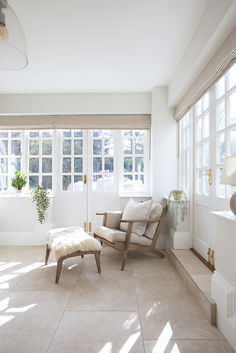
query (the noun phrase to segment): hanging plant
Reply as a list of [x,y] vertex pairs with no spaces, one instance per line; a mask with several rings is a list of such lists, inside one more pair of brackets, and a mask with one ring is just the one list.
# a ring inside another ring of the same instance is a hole
[[38,215],[38,219],[41,224],[45,221],[45,215],[46,211],[48,208],[50,203],[49,196],[49,192],[48,188],[38,185],[32,192],[32,202],[35,202]]
[[172,190],[169,195],[168,202],[168,210],[170,210],[170,205],[172,198],[172,196],[175,201],[175,231],[176,229],[180,219],[183,222],[188,213],[189,209],[189,201],[186,194],[183,190]]

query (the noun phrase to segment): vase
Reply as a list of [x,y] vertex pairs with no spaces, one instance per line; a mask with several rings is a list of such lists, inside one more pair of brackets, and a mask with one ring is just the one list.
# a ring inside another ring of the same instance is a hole
[[176,199],[176,201],[181,199],[182,195],[182,193],[180,193],[174,192],[173,195],[175,201]]

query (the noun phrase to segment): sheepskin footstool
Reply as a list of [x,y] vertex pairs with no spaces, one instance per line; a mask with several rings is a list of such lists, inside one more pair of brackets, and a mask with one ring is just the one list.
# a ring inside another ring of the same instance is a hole
[[97,266],[98,272],[101,273],[100,257],[101,245],[99,241],[88,234],[80,227],[69,227],[65,228],[59,228],[53,229],[49,231],[46,237],[46,248],[45,265],[47,265],[51,249],[54,258],[57,262],[57,267],[55,284],[59,282],[62,266],[63,261],[68,258],[78,256],[84,257],[84,255],[89,254],[94,254]]

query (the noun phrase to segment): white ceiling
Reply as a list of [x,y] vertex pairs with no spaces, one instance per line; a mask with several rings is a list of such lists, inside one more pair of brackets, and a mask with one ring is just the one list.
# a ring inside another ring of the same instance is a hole
[[150,90],[155,86],[167,85],[179,65],[204,12],[210,0],[82,0],[9,0],[9,4],[13,7],[21,22],[25,33],[28,47],[29,65],[25,70],[12,72],[0,70],[0,92],[39,92],[142,91]]

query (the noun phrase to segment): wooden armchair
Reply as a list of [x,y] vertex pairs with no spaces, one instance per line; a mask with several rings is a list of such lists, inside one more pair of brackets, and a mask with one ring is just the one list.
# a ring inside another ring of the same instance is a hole
[[[124,270],[126,262],[127,256],[129,250],[140,251],[148,251],[162,258],[165,256],[159,251],[155,248],[158,238],[160,234],[161,227],[166,217],[167,211],[167,207],[166,202],[164,206],[158,204],[154,204],[153,207],[154,212],[151,213],[150,218],[138,219],[128,219],[122,220],[122,212],[111,212],[97,213],[97,215],[103,215],[103,221],[102,225],[95,230],[94,237],[98,239],[102,243],[104,243],[123,253],[123,256],[121,270]],[[137,234],[132,233],[133,225],[138,222],[146,222],[147,226],[146,230],[143,236],[135,235]],[[125,232],[120,230],[120,223],[128,223],[127,231]],[[152,214],[157,214],[157,216],[152,217]],[[113,218],[115,218],[114,223]]]

